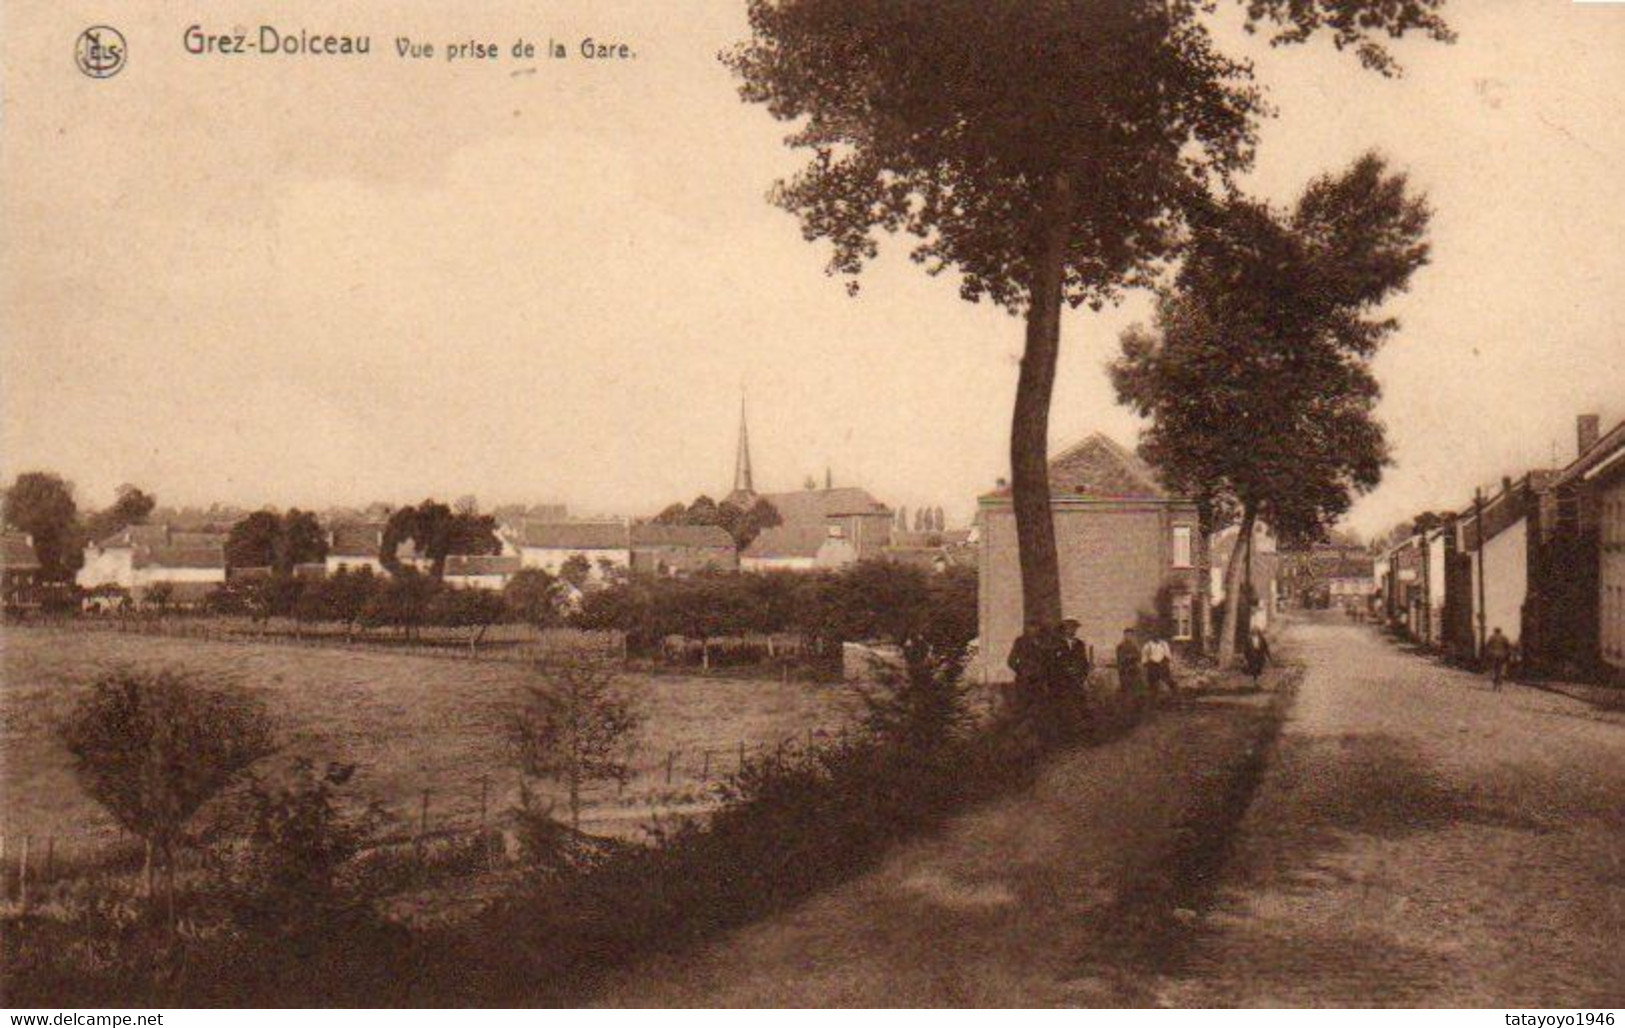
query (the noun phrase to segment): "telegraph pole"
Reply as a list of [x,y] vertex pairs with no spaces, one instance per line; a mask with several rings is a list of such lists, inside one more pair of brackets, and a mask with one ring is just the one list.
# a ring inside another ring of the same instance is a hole
[[1486,534],[1483,516],[1484,508],[1482,489],[1476,488],[1474,498],[1474,515],[1475,533],[1477,538],[1476,557],[1478,574],[1477,605],[1478,638],[1475,650],[1475,658],[1481,656],[1486,638],[1485,579],[1484,551],[1486,540]]

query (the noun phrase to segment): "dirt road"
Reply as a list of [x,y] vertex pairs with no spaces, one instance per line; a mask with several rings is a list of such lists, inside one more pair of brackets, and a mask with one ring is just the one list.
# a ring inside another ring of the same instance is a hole
[[652,960],[614,977],[599,998],[609,1004],[762,1006],[1105,1005],[1441,1005],[1582,1008],[1625,1003],[1625,720],[1519,685],[1494,694],[1482,680],[1402,651],[1355,624],[1307,623],[1293,628],[1291,646],[1308,667],[1281,735],[1266,759],[1253,745],[1270,734],[1265,698],[1214,703],[1164,715],[1124,739],[1057,757],[1035,789],[966,813],[936,837],[903,846],[874,872],[690,955]]
[[1171,969],[1155,989],[1157,1002],[1171,1005],[1394,1005],[1582,1008],[1625,1005],[1625,716],[1596,712],[1574,700],[1515,685],[1493,693],[1485,680],[1401,651],[1363,627],[1330,623],[1299,625],[1294,640],[1309,668],[1276,752],[1242,825],[1218,906],[1205,919],[1183,967]]

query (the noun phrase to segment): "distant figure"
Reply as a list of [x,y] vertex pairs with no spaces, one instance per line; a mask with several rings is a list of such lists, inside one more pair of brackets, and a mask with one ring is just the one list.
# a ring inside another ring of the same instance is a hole
[[1142,704],[1143,687],[1141,661],[1141,652],[1134,627],[1125,628],[1122,639],[1116,648],[1116,663],[1118,675],[1120,696],[1134,709],[1138,710]]
[[1494,689],[1500,691],[1512,654],[1512,646],[1498,625],[1484,645],[1484,655],[1490,669]]
[[1255,629],[1249,633],[1244,659],[1245,670],[1252,677],[1254,688],[1258,688],[1261,676],[1270,659],[1269,646],[1264,633]]
[[1061,621],[1057,656],[1061,680],[1060,686],[1066,690],[1069,698],[1074,698],[1086,705],[1088,698],[1088,679],[1092,669],[1086,644],[1077,638],[1077,631],[1081,623],[1075,619],[1068,618]]
[[1161,689],[1166,689],[1171,699],[1176,695],[1172,670],[1172,652],[1169,643],[1158,634],[1153,633],[1142,649],[1141,656],[1145,675],[1147,690],[1154,703]]

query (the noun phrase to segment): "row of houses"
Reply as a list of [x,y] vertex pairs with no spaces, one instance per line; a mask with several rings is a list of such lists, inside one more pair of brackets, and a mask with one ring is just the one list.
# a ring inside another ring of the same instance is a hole
[[1390,623],[1417,641],[1462,660],[1476,660],[1487,637],[1498,628],[1513,642],[1526,666],[1551,673],[1625,673],[1625,421],[1602,436],[1597,415],[1582,415],[1577,423],[1577,457],[1564,468],[1531,470],[1517,478],[1505,477],[1496,490],[1479,492],[1457,511],[1424,519],[1377,558],[1374,571],[1381,610]]
[[[892,511],[861,488],[825,488],[763,495],[779,513],[782,523],[765,530],[741,552],[728,532],[717,526],[655,524],[614,520],[527,520],[499,527],[500,554],[448,556],[442,580],[456,588],[502,589],[520,569],[537,568],[558,576],[573,561],[585,565],[587,577],[598,582],[621,574],[672,576],[711,571],[808,571],[838,568],[863,559],[890,558],[936,569],[971,562],[970,532],[895,533]],[[195,602],[229,580],[269,575],[269,568],[228,568],[225,530],[183,530],[169,524],[135,525],[88,545],[76,583],[85,589],[118,588],[140,599],[160,584],[177,603]],[[321,577],[342,571],[383,573],[384,521],[337,523],[328,530],[326,560],[293,568],[295,577]],[[397,564],[426,571],[431,562],[406,539],[396,550]]]

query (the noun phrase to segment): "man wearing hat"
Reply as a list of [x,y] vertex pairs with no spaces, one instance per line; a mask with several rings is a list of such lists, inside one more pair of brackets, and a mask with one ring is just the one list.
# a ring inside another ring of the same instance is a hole
[[1086,707],[1088,699],[1088,680],[1092,669],[1087,646],[1076,636],[1081,623],[1072,617],[1061,620],[1058,659],[1062,681],[1057,683],[1058,687],[1066,690],[1068,699],[1076,699]]

